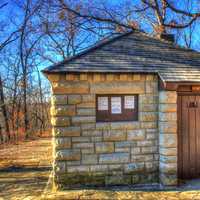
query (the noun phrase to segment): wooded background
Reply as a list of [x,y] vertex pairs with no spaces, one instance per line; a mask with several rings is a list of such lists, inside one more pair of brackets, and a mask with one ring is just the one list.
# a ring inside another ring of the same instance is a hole
[[41,69],[57,62],[65,59],[91,46],[101,39],[105,39],[119,33],[134,29],[139,29],[157,37],[162,33],[170,33],[175,35],[175,42],[182,46],[195,49],[200,51],[200,28],[199,24],[200,12],[200,4],[199,0],[183,0],[179,1],[171,0],[112,0],[108,1],[96,0],[3,0],[0,4],[0,57],[1,61],[0,76],[0,143],[30,138],[35,135],[41,135],[50,128],[49,118],[50,91],[50,87],[47,81],[40,72]]

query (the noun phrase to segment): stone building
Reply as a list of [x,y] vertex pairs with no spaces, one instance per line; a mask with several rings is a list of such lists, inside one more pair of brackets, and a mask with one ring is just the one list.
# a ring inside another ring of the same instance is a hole
[[199,177],[200,171],[200,161],[198,153],[200,149],[200,137],[198,133],[200,126],[197,122],[200,118],[200,54],[194,51],[176,46],[165,39],[156,39],[138,31],[133,31],[118,35],[108,40],[101,42],[95,46],[69,59],[43,70],[43,72],[51,83],[52,91],[51,121],[53,128],[54,163],[53,164],[55,185],[59,188],[67,186],[72,187],[76,185],[118,185],[152,183],[160,183],[164,185],[176,185],[179,179],[185,179]]

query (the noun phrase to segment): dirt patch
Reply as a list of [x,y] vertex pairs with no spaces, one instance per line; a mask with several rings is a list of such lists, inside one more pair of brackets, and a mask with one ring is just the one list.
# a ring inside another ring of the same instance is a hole
[[21,142],[18,144],[13,145],[1,146],[0,153],[0,199],[11,200],[34,199],[38,199],[43,193],[47,185],[51,171],[52,155],[51,138],[41,138],[36,140],[30,141]]

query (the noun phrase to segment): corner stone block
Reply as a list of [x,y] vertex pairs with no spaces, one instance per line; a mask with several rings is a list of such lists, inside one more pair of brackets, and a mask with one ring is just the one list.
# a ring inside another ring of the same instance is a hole
[[66,137],[71,137],[80,136],[81,131],[80,128],[81,127],[54,127],[53,130],[53,136],[56,137],[63,137],[61,136]]
[[159,103],[167,103],[165,104],[175,103],[176,105],[177,99],[177,95],[176,91],[160,91],[159,94]]
[[169,148],[173,147],[177,147],[177,135],[175,134],[160,134],[160,146],[165,147],[169,147]]
[[89,83],[85,82],[77,82],[73,81],[75,82],[67,81],[69,82],[65,82],[53,83],[52,86],[53,94],[82,94],[89,93]]
[[177,172],[177,163],[162,163],[161,161],[160,166],[160,171],[161,173],[172,174],[176,174]]
[[51,115],[54,116],[73,116],[77,113],[76,112],[75,106],[64,105],[64,106],[62,105],[58,105],[60,106],[52,106],[51,109]]
[[54,105],[66,105],[67,103],[67,97],[68,99],[67,95],[52,95],[51,98],[51,104]]
[[177,176],[176,175],[162,174],[160,176],[160,181],[163,185],[168,186],[177,186]]
[[173,103],[175,104],[160,104],[159,107],[159,111],[162,112],[176,112],[177,110],[177,104]]
[[69,138],[62,137],[58,138],[54,138],[54,141],[55,149],[66,149],[71,148],[71,139]]
[[113,153],[111,154],[101,154],[99,158],[99,163],[102,164],[114,164],[125,163],[129,162],[130,158],[130,154],[128,153]]
[[172,113],[168,112],[166,113],[160,112],[159,115],[159,120],[162,121],[177,121],[177,113],[175,112],[170,112]]
[[160,147],[160,155],[169,156],[177,156],[177,148],[166,148]]
[[56,174],[65,173],[66,171],[66,163],[61,161],[58,161],[54,162],[54,167],[53,165],[54,171]]
[[145,130],[128,130],[127,133],[127,140],[144,140],[145,138]]
[[70,161],[75,160],[79,160],[81,159],[81,155],[80,150],[60,150],[56,152],[55,159],[58,160],[64,160],[68,161],[72,160]]
[[166,156],[160,155],[160,162],[165,163],[177,163],[177,156]]
[[62,126],[60,127],[65,126],[69,126],[70,124],[70,119],[67,117],[51,117],[51,122],[52,126]]
[[177,132],[177,122],[175,121],[171,121],[161,122],[160,120],[159,125],[159,129],[160,133],[172,133],[176,134]]

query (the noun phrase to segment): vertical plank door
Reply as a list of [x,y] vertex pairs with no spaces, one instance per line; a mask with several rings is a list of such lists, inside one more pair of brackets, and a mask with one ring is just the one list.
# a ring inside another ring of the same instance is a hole
[[188,179],[199,178],[200,176],[200,96],[194,95],[179,95],[178,98],[178,177],[181,179]]

